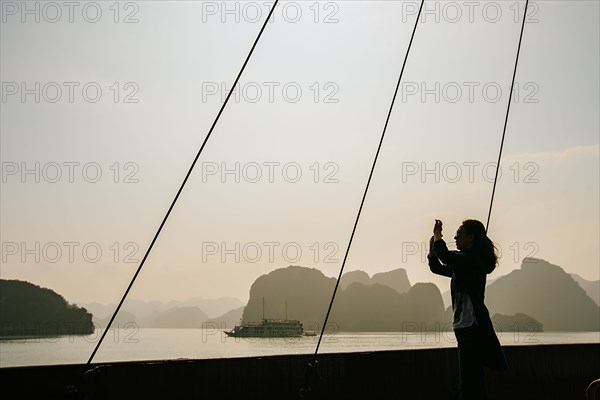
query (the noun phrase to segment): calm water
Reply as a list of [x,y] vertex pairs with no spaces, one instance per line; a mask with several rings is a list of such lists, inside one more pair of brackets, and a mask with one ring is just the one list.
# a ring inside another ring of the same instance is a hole
[[[114,329],[109,331],[95,357],[93,362],[170,359],[185,358],[193,359],[222,358],[287,354],[313,354],[319,337],[286,338],[271,339],[263,338],[228,338],[221,330],[199,329],[132,329]],[[86,363],[100,336],[98,330],[93,336],[65,336],[50,338],[0,340],[0,367],[76,363]],[[444,347],[456,347],[454,333],[450,332],[397,333],[330,333],[323,337],[318,353],[337,352],[349,352]],[[523,345],[573,343],[600,343],[600,332],[569,333],[543,332],[545,333],[499,332],[500,341],[505,345]]]

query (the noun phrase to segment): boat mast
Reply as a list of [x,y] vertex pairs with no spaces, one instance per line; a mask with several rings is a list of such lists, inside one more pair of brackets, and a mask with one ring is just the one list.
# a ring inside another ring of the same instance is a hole
[[286,321],[288,319],[287,308],[287,299],[285,302],[285,317]]
[[262,299],[262,318],[264,321],[265,317],[265,305],[264,296]]

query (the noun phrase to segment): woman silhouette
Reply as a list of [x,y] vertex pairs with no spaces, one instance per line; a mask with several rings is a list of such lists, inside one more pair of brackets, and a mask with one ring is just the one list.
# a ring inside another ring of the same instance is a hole
[[466,219],[458,229],[455,236],[457,251],[449,251],[442,237],[442,223],[439,219],[435,221],[428,259],[430,270],[434,273],[451,278],[451,290],[453,313],[453,326],[458,345],[459,379],[461,399],[466,400],[487,398],[484,380],[484,365],[493,370],[503,370],[507,368],[506,359],[492,325],[489,313],[484,303],[486,276],[494,270],[497,264],[496,248],[493,243],[487,236],[484,225],[478,220]]

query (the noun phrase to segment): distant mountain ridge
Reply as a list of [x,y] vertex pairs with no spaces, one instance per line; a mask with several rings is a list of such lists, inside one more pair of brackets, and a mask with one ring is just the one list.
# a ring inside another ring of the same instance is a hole
[[[433,329],[433,324],[444,320],[444,308],[439,289],[433,283],[418,283],[402,294],[392,287],[398,287],[397,282],[365,284],[364,274],[354,272],[350,277],[355,281],[338,290],[328,323],[335,329],[345,331],[403,331],[407,325],[420,327],[424,324]],[[297,266],[290,266],[275,270],[258,278],[251,287],[249,301],[243,312],[243,321],[258,321],[262,319],[262,299],[265,299],[265,318],[299,319],[307,329],[318,330],[323,322],[336,280],[325,276],[322,272],[316,269]],[[403,277],[402,273],[385,273],[382,277]],[[287,301],[287,316],[284,308]],[[349,282],[347,277],[345,284]]]
[[584,289],[588,296],[594,300],[597,305],[600,305],[600,280],[592,281],[587,280],[576,274],[570,274],[577,283]]
[[511,315],[521,313],[528,315],[541,323],[545,331],[600,331],[600,307],[594,302],[574,279],[560,267],[542,259],[528,257],[523,260],[521,268],[497,279],[486,290],[486,302],[489,308],[495,313]]
[[340,287],[344,290],[353,283],[360,283],[366,285],[381,284],[390,287],[400,294],[407,293],[411,287],[406,270],[401,268],[400,268],[389,271],[377,273],[370,277],[366,272],[359,270],[348,272],[343,275],[340,282]]
[[155,328],[172,328],[185,329],[194,328],[198,329],[203,327],[203,323],[208,319],[208,315],[197,307],[193,306],[189,306],[185,307],[174,307],[154,314],[145,318],[144,320],[140,321],[140,327]]
[[498,331],[522,332],[521,333],[543,332],[543,325],[533,318],[527,315],[518,312],[517,314],[510,316],[499,314],[495,314],[491,317],[495,329]]
[[[600,309],[575,280],[560,267],[541,259],[525,258],[520,269],[491,281],[486,290],[486,303],[491,315],[495,315],[506,330],[508,326],[526,325],[540,331],[600,331]],[[445,308],[441,293],[435,284],[418,283],[402,293],[408,281],[404,269],[381,274],[380,283],[374,283],[365,271],[352,271],[342,276],[329,320],[338,330],[353,331],[405,331],[408,325],[430,328],[434,325],[445,326],[451,323],[452,311]],[[318,329],[324,318],[337,279],[327,277],[319,270],[297,266],[291,266],[275,270],[256,279],[250,290],[250,298],[243,312],[242,321],[259,321],[262,317],[262,298],[266,301],[265,318],[286,318],[285,305],[287,301],[287,318],[298,319],[305,325],[305,329]]]
[[[231,297],[223,297],[215,299],[207,299],[200,297],[194,297],[185,301],[171,301],[166,303],[157,301],[152,301],[148,302],[135,299],[127,299],[124,303],[121,309],[126,310],[134,315],[137,320],[142,320],[156,313],[165,311],[169,309],[183,307],[197,307],[205,313],[210,318],[215,318],[231,310],[243,306],[243,304],[239,299]],[[101,319],[110,318],[117,305],[113,304],[88,303],[82,305],[91,312],[97,318]]]
[[243,313],[244,308],[243,306],[236,309],[232,310],[216,318],[210,319],[204,322],[204,327],[208,328],[223,329],[232,329],[235,325],[241,321]]
[[92,316],[85,308],[81,308],[73,304],[69,304],[62,296],[50,289],[41,287],[26,281],[0,279],[0,318],[1,336],[27,336],[40,337],[64,335],[82,335],[94,333],[94,326],[92,322]]
[[[227,328],[233,327],[235,323],[241,318],[241,311],[236,314],[231,312],[243,308],[243,303],[238,299],[230,297],[224,297],[216,299],[205,299],[201,297],[195,297],[185,301],[172,301],[165,303],[156,301],[148,302],[133,299],[126,300],[116,317],[112,327],[123,327],[128,324],[134,324],[139,327],[146,328],[172,328],[176,329],[195,328],[201,328],[206,321],[224,323]],[[93,315],[95,324],[102,328],[106,327],[116,307],[116,304],[107,305],[96,303],[91,303],[86,305]],[[235,317],[235,322],[231,320]]]
[[[145,328],[195,329],[203,328],[210,325],[211,328],[231,329],[241,318],[243,307],[231,310],[221,315],[211,319],[199,307],[174,307],[160,312],[156,312],[141,319],[139,319],[132,313],[126,310],[120,310],[111,326],[113,328],[129,328],[133,323],[136,327]],[[93,320],[97,327],[104,328],[107,326],[111,316],[103,318],[94,318]]]
[[[136,316],[129,312],[125,310],[120,310],[116,317],[111,326],[113,328],[121,328],[128,327],[132,324],[138,325],[138,322]],[[106,328],[109,322],[112,315],[109,315],[104,318],[99,318],[95,315],[93,315],[93,321],[95,325],[99,328]]]
[[[240,300],[232,298],[208,299],[197,297],[184,302],[147,302],[136,300],[128,300],[118,314],[112,327],[135,323],[138,327],[155,328],[190,328],[231,329],[236,323],[261,320],[263,316],[263,297],[265,301],[264,317],[269,318],[288,318],[301,320],[307,330],[320,331],[337,279],[325,276],[320,270],[298,266],[277,269],[257,278],[251,287],[248,303],[244,306]],[[594,292],[596,282],[586,281],[576,275],[567,273],[560,267],[541,259],[525,258],[520,268],[492,281],[486,289],[486,305],[503,329],[524,325],[547,331],[600,331],[600,307],[587,293]],[[446,329],[452,318],[452,309],[444,306],[443,297],[437,286],[431,283],[419,283],[411,286],[404,268],[376,274],[371,277],[364,271],[347,272],[342,277],[329,319],[331,329],[340,331],[412,331],[438,329]],[[70,304],[59,294],[27,282],[2,280],[0,319],[4,327],[16,321],[24,327],[57,322],[66,326],[80,325],[77,332],[93,333],[94,324],[105,328],[116,305],[88,304],[84,309]],[[211,309],[210,313],[198,305]]]

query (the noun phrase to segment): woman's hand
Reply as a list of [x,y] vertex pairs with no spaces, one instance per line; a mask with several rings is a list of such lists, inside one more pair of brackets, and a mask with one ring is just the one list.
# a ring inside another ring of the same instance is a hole
[[442,238],[442,225],[443,225],[441,220],[436,219],[435,222],[434,229],[433,227],[434,240],[438,240]]

